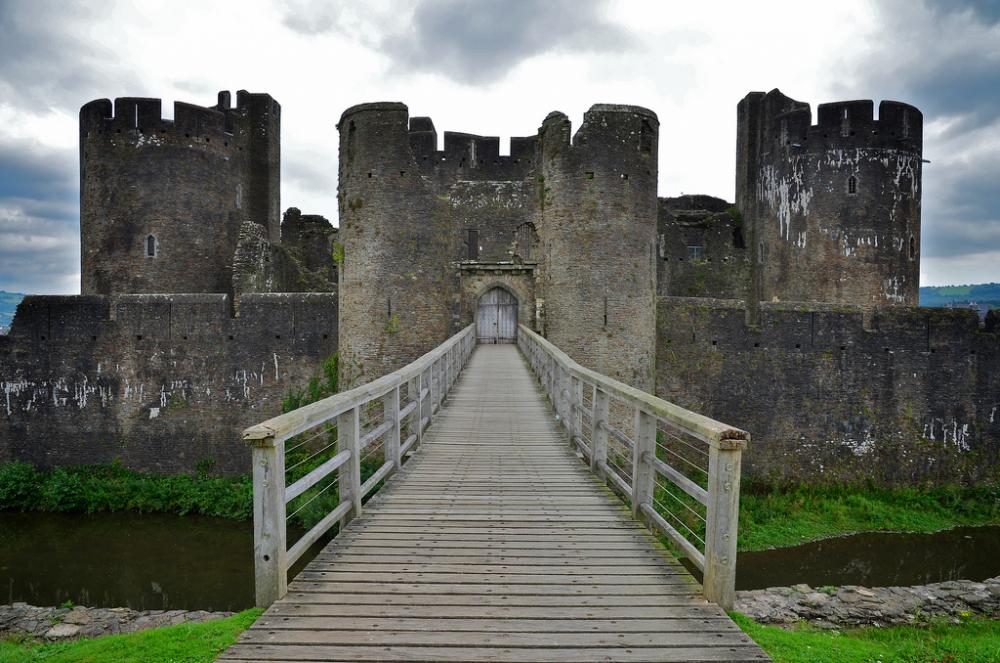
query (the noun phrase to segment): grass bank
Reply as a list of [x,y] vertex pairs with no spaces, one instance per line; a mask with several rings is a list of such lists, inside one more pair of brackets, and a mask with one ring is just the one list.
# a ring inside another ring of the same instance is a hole
[[890,531],[927,532],[963,525],[1000,524],[1000,486],[975,487],[891,488],[845,485],[779,487],[750,481],[744,483],[740,501],[739,550],[755,550],[793,545],[817,539],[856,532],[884,530]]
[[925,625],[881,628],[870,627],[840,631],[826,631],[805,625],[789,629],[761,625],[740,614],[733,614],[734,621],[778,663],[995,663],[1000,660],[1000,621],[968,620],[959,624],[936,622]]
[[258,609],[251,609],[222,620],[198,624],[174,626],[154,629],[133,634],[109,636],[63,643],[13,642],[0,642],[0,663],[32,663],[39,660],[48,663],[120,663],[126,661],[141,661],[145,663],[210,663],[226,648],[234,642],[239,634],[251,625],[262,612]]

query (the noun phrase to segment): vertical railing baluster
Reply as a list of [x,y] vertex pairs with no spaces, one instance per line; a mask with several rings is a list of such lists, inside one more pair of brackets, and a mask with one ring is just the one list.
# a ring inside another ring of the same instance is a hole
[[609,414],[609,395],[594,384],[593,391],[591,417],[591,433],[592,449],[591,470],[603,479],[606,479],[604,465],[607,461],[608,447],[608,433],[606,427]]
[[635,414],[632,479],[632,512],[634,517],[642,518],[641,505],[646,504],[652,504],[654,480],[653,475],[652,459],[655,455],[655,441],[656,421],[653,416],[636,407]]
[[392,427],[385,433],[384,442],[384,461],[392,461],[394,465],[393,473],[401,468],[402,462],[400,448],[401,443],[400,436],[401,427],[398,414],[400,409],[399,394],[400,390],[398,386],[382,397],[384,421],[392,423]]
[[341,530],[351,520],[360,516],[362,512],[362,506],[360,460],[360,406],[356,406],[338,416],[338,451],[350,450],[350,459],[340,467],[338,478],[341,495],[341,502],[347,499],[351,500],[352,508],[341,520],[340,524]]
[[737,541],[741,463],[741,449],[739,445],[728,445],[724,441],[711,443],[709,452],[708,503],[706,523],[704,586],[705,598],[731,611],[735,600],[735,579],[737,555]]
[[273,435],[265,438],[248,440],[252,446],[252,460],[254,528],[255,598],[257,607],[267,607],[287,594],[286,531],[286,522],[284,442],[276,442]]

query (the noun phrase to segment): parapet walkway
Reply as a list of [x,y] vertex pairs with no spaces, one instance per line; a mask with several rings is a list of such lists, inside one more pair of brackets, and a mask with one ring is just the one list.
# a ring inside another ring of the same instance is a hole
[[578,461],[515,345],[479,345],[417,453],[346,529],[292,582],[287,596],[274,604],[219,660],[231,661],[494,661],[585,662],[608,661],[758,661],[770,659],[716,606],[705,601],[695,580]]

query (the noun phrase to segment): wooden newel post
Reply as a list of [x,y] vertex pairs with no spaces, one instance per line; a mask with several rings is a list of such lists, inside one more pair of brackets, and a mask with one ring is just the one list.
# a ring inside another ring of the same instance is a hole
[[582,438],[582,420],[583,398],[583,381],[578,377],[571,375],[570,380],[571,387],[570,394],[570,398],[571,438]]
[[362,505],[359,443],[360,439],[360,407],[356,406],[338,416],[338,451],[349,450],[351,454],[349,460],[340,467],[338,480],[341,500],[349,499],[352,504],[352,508],[341,521],[340,525],[341,529],[352,519],[360,516],[362,512]]
[[635,445],[633,449],[633,468],[632,475],[633,481],[632,512],[634,517],[640,518],[642,514],[641,506],[645,504],[652,504],[654,483],[652,460],[656,452],[656,419],[651,415],[636,407],[635,412]]
[[608,434],[605,427],[609,414],[609,395],[595,385],[592,401],[591,426],[592,455],[591,464],[591,470],[598,474],[601,478],[605,478],[604,465],[607,461],[608,443]]
[[416,435],[416,441],[410,450],[415,450],[419,447],[422,436],[422,432],[420,428],[420,422],[423,415],[422,410],[422,402],[420,398],[420,393],[422,389],[421,382],[421,377],[419,373],[408,381],[407,386],[407,397],[409,401],[416,404],[409,418],[408,428],[410,434]]
[[737,534],[739,507],[739,497],[742,449],[746,443],[742,440],[722,440],[721,443],[711,443],[709,458],[708,490],[709,502],[707,512],[705,547],[704,592],[706,599],[716,603],[726,610],[732,610],[735,599],[735,583],[737,552]]
[[390,460],[395,464],[391,473],[398,471],[401,467],[402,463],[400,447],[401,443],[400,437],[401,427],[399,416],[400,405],[399,396],[399,387],[397,386],[382,397],[384,422],[392,422],[392,427],[385,433],[384,442],[384,456],[386,461]]
[[287,594],[287,568],[286,557],[287,545],[285,523],[286,510],[285,491],[284,443],[275,441],[273,434],[258,438],[250,437],[251,430],[244,434],[244,439],[252,445],[252,459],[254,526],[255,595],[257,607],[266,608]]

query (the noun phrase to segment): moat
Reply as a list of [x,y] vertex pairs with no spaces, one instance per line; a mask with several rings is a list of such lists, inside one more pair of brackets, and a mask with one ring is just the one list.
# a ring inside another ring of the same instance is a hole
[[[68,601],[80,605],[142,609],[240,610],[253,605],[252,525],[248,522],[212,517],[122,513],[98,514],[0,513],[0,529],[4,543],[0,548],[0,603],[25,602],[35,605],[58,605]],[[951,529],[929,534],[867,533],[834,538],[786,548],[740,554],[736,589],[745,590],[805,583],[815,587],[848,585],[881,586],[926,584],[956,579],[983,580],[1000,574],[1000,526]],[[296,566],[295,572],[317,553],[318,545]]]
[[[214,517],[124,513],[76,514],[1,512],[0,523],[0,603],[24,602],[42,606],[59,605],[67,601],[93,607],[127,607],[139,610],[181,609],[219,611],[235,611],[254,606],[252,522]],[[306,553],[293,570],[296,574],[322,547],[322,542]],[[302,532],[289,530],[289,537],[298,537]]]

